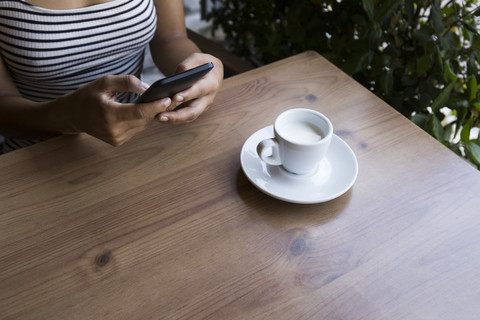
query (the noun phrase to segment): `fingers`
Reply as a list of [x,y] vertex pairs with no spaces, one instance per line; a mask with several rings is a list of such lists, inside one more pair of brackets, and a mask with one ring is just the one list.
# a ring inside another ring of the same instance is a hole
[[205,54],[193,54],[177,66],[177,72],[187,70],[210,61],[214,64],[213,70],[208,73],[189,88],[183,91],[178,93],[173,96],[171,105],[167,109],[167,111],[162,113],[157,116],[157,120],[165,123],[178,124],[191,122],[200,116],[203,112],[207,110],[212,103],[223,81],[223,66],[220,60],[212,56]]
[[200,97],[205,96],[211,93],[214,89],[211,83],[207,79],[208,79],[206,74],[205,76],[192,85],[191,87],[185,90],[175,94],[172,98],[172,103],[168,109],[169,111],[173,111],[182,104],[188,101],[196,99]]
[[137,133],[142,131],[152,123],[158,114],[167,110],[171,103],[171,99],[167,98],[149,103],[144,103],[140,104],[132,103],[125,104],[115,101],[115,97],[118,92],[128,92],[143,93],[148,87],[143,82],[134,76],[125,75],[127,76],[105,76],[91,83],[84,91],[90,98],[82,104],[88,106],[77,118],[77,122],[81,122],[81,131],[88,133],[112,145],[117,146],[122,144],[128,140]]
[[199,66],[207,62],[213,62],[214,68],[192,86],[188,89],[178,93],[173,98],[173,102],[179,102],[186,101],[211,93],[216,93],[222,84],[223,78],[223,65],[220,60],[210,55],[202,54],[193,54],[181,63],[177,68],[177,72],[179,72]]
[[209,96],[205,96],[191,101],[185,102],[186,106],[180,109],[176,109],[175,111],[167,111],[162,113],[157,116],[157,120],[161,122],[173,124],[183,124],[191,122],[198,118],[200,115],[208,109],[212,102],[213,97]]
[[131,75],[117,75],[115,76],[106,76],[102,77],[95,81],[96,85],[100,87],[100,90],[110,95],[115,95],[120,92],[131,92],[139,94],[143,93],[150,86],[143,82],[135,76]]
[[[105,76],[91,83],[81,92],[80,97],[85,96],[89,99],[82,98],[83,103],[76,103],[82,106],[81,110],[76,117],[80,131],[86,132],[112,145],[121,145],[133,136],[150,125],[154,120],[174,124],[188,123],[199,117],[212,103],[221,85],[223,78],[223,66],[219,59],[212,56],[203,54],[193,54],[177,66],[177,72],[187,70],[210,61],[214,63],[214,69],[197,82],[190,88],[176,94],[173,99],[167,98],[147,103],[138,104],[134,103],[124,104],[116,102],[115,96],[120,92],[130,92],[142,94],[149,86],[133,75]],[[88,106],[89,112],[85,112],[85,105]],[[185,107],[179,109],[180,104]]]
[[119,92],[131,92],[141,94],[150,86],[133,75],[117,75],[115,76],[105,76],[95,81],[95,85],[103,95],[103,101],[104,101],[102,109],[104,113],[112,122],[123,121],[127,121],[139,119],[144,119],[153,120],[156,115],[167,110],[171,103],[171,99],[169,98],[162,99],[148,103],[144,103],[140,104],[132,103],[125,104],[114,101],[113,97]]
[[193,53],[180,63],[179,64],[176,69],[175,73],[178,73],[198,66],[207,62],[208,62],[206,58],[208,55],[200,53]]
[[174,110],[179,106],[185,102],[203,97],[210,96],[210,103],[212,103],[214,98],[222,84],[223,78],[223,66],[220,60],[212,56],[203,54],[193,54],[178,66],[177,71],[180,71],[186,69],[190,69],[204,63],[209,60],[214,63],[214,68],[202,78],[195,83],[189,88],[181,92],[175,94],[172,99],[172,103],[168,110],[170,111]]
[[118,111],[119,109],[118,118],[119,121],[126,121],[138,119],[148,119],[152,120],[159,114],[168,110],[172,102],[170,98],[162,99],[147,103],[125,104],[119,104]]

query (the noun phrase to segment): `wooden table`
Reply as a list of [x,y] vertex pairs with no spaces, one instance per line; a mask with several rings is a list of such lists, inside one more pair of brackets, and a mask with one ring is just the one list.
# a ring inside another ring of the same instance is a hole
[[[314,52],[307,52],[226,80],[212,108],[195,122],[184,126],[154,125],[121,147],[114,148],[86,135],[56,138],[0,157],[0,319],[370,319],[478,319],[480,313],[480,173]],[[270,124],[279,113],[291,107],[304,107],[319,110],[330,118],[338,135],[351,146],[357,156],[359,167],[358,179],[350,191],[331,202],[311,205],[290,204],[267,196],[249,182],[240,167],[240,151],[244,142],[252,133]]]

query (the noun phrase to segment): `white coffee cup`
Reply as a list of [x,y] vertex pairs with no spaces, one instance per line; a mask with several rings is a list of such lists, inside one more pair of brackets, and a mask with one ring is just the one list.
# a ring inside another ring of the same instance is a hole
[[262,141],[258,144],[257,149],[258,156],[267,164],[275,166],[281,166],[289,172],[300,175],[308,174],[316,171],[321,161],[327,152],[333,135],[333,127],[329,119],[324,115],[314,110],[301,108],[296,108],[285,111],[278,116],[274,123],[274,137]]

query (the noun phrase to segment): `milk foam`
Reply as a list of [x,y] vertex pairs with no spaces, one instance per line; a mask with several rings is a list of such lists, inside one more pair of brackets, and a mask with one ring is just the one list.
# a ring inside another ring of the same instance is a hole
[[308,122],[290,122],[283,125],[281,131],[286,139],[292,142],[297,143],[316,143],[322,139],[322,133],[320,129],[314,125]]

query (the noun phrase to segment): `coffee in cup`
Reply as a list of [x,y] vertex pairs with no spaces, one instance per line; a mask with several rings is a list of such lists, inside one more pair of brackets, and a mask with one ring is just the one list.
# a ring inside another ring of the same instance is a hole
[[274,137],[262,141],[258,144],[257,149],[258,156],[267,164],[277,166],[282,166],[285,170],[298,175],[308,174],[316,171],[321,161],[327,152],[333,135],[333,126],[327,117],[319,112],[314,110],[301,108],[296,108],[287,110],[279,115],[274,122]]

